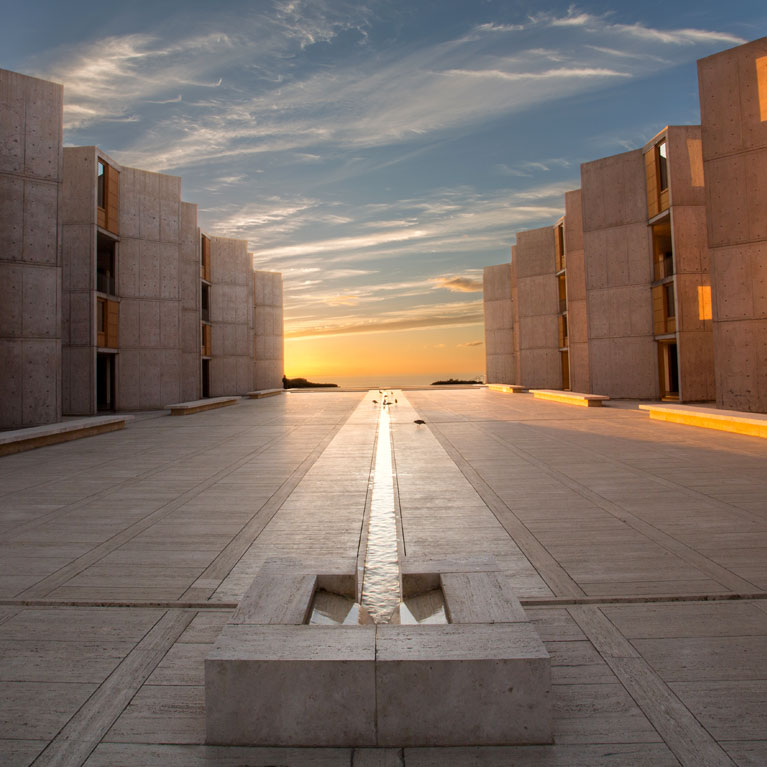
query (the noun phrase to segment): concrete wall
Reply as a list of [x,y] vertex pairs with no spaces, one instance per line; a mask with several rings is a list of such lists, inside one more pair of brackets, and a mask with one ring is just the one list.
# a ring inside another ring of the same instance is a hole
[[678,350],[680,401],[710,401],[715,399],[715,387],[712,321],[706,314],[708,303],[705,297],[710,288],[709,259],[706,230],[705,191],[700,126],[669,126],[667,132],[670,201],[672,233],[675,269],[676,315]]
[[180,337],[181,308],[179,231],[181,213],[180,178],[136,169],[123,167],[120,174],[120,239],[118,261],[118,293],[120,297],[119,346],[117,408],[123,410],[156,409],[183,400],[181,383],[182,361]]
[[283,388],[282,380],[284,373],[283,291],[282,277],[280,273],[265,271],[254,271],[253,276],[254,355],[253,366],[253,390]]
[[516,265],[516,289],[514,332],[519,340],[517,376],[521,385],[531,388],[562,389],[562,372],[559,348],[559,332],[558,327],[559,307],[558,286],[556,276],[555,232],[552,226],[518,233],[515,255]]
[[712,292],[717,404],[721,407],[754,412],[767,412],[767,37],[698,61],[703,152]]
[[513,326],[511,264],[507,264],[485,267],[483,271],[483,298],[486,366],[486,375],[485,379],[487,383],[513,383],[515,378],[513,348]]
[[0,409],[0,428],[14,428],[56,422],[61,416],[61,257],[58,207],[62,166],[62,127],[63,89],[60,85],[0,69],[0,239]]
[[68,415],[88,415],[96,413],[96,342],[95,309],[97,230],[96,213],[97,209],[96,186],[98,151],[95,146],[64,148],[61,215],[62,219],[63,279],[63,414]]
[[193,401],[201,398],[201,368],[200,363],[201,341],[200,318],[200,231],[197,225],[197,205],[181,201],[180,210],[179,244],[180,254],[180,288],[181,308],[180,331],[181,357],[181,401]]
[[242,395],[253,389],[253,297],[254,281],[251,255],[247,252],[247,241],[227,238],[210,237],[211,269],[211,297],[210,316],[211,326],[210,396]]
[[647,204],[644,161],[642,151],[636,150],[581,165],[583,234],[586,288],[590,381],[590,392],[620,398],[654,398],[658,396],[657,352],[653,334],[651,291],[652,267],[650,235],[647,223]]
[[570,387],[572,391],[590,393],[589,353],[588,348],[588,326],[586,292],[586,278],[583,237],[581,189],[565,193],[565,245],[569,342]]

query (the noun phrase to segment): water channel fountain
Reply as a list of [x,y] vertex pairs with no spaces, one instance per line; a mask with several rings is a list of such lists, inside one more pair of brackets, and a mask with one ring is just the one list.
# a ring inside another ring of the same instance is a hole
[[400,559],[390,411],[394,395],[388,392],[379,403],[375,456],[370,481],[370,499],[363,569],[345,561],[310,567],[293,558],[266,561],[205,662],[207,742],[226,745],[320,746],[485,745],[551,742],[550,659],[538,635],[492,557],[442,561],[438,569]]

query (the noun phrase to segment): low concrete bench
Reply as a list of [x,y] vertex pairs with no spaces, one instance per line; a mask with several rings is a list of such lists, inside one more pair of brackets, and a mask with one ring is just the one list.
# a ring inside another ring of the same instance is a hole
[[232,405],[238,402],[240,398],[235,395],[230,397],[226,397],[208,398],[199,400],[167,405],[166,409],[170,410],[170,414],[174,416],[194,414],[200,412],[227,406]]
[[488,384],[487,388],[493,391],[496,391],[504,393],[527,393],[528,389],[525,387],[520,385],[504,384]]
[[605,395],[597,395],[558,390],[549,390],[531,389],[530,392],[535,398],[588,407],[598,407],[602,406],[603,402],[611,399]]
[[263,389],[265,390],[260,390],[248,392],[247,396],[251,399],[258,399],[282,394],[284,391],[284,389]]
[[0,432],[0,456],[16,453],[58,443],[87,437],[124,428],[127,421],[132,420],[132,416],[98,416],[93,417],[69,420],[57,423],[15,430]]
[[767,438],[767,415],[737,411],[732,411],[703,407],[674,404],[640,404],[638,409],[648,411],[651,419],[682,424],[758,437]]

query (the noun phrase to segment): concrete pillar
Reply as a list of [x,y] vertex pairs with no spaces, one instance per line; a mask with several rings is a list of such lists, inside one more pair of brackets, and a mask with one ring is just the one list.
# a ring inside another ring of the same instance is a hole
[[62,288],[59,207],[62,155],[63,86],[0,69],[0,253],[0,424],[0,428],[16,428],[55,422],[61,417],[61,338]]
[[253,388],[257,390],[281,388],[284,371],[283,289],[281,273],[256,270],[253,274],[254,357],[253,362]]
[[485,267],[483,271],[483,298],[486,364],[486,375],[485,379],[487,383],[513,383],[515,377],[513,353],[513,325],[511,263]]
[[590,392],[618,398],[654,398],[658,396],[657,353],[653,335],[651,292],[651,262],[644,161],[641,149],[628,152],[581,165],[583,238],[586,290]]
[[517,264],[515,271],[517,295],[514,301],[514,331],[518,340],[517,383],[529,388],[562,389],[562,383],[558,322],[559,312],[558,285],[556,276],[555,230],[549,226],[538,229],[519,232],[512,262]]

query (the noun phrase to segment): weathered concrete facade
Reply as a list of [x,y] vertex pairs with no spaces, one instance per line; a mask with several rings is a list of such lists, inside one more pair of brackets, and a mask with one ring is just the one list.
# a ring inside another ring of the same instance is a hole
[[714,347],[717,401],[719,407],[756,412],[767,412],[767,37],[698,61],[706,203],[708,218],[708,243],[710,248]]
[[62,284],[58,210],[62,167],[62,135],[63,89],[60,85],[0,69],[0,371],[0,428],[31,426],[55,422],[61,417],[61,344]]
[[284,371],[283,296],[282,274],[275,272],[256,270],[253,275],[253,304],[254,329],[253,372],[253,389],[258,390],[281,388]]
[[486,383],[515,383],[513,335],[512,279],[510,263],[486,267],[483,271],[483,298],[486,368]]
[[515,255],[517,296],[514,305],[514,328],[519,340],[516,383],[529,388],[561,388],[562,380],[558,323],[559,313],[559,300],[555,276],[556,268],[555,233],[551,226],[518,233]]
[[[662,396],[687,401],[712,401],[715,397],[715,391],[708,248],[706,240],[706,215],[700,126],[669,126],[652,139],[644,148],[648,198],[648,222],[651,242],[653,313],[653,328],[657,346],[659,381],[659,392]],[[659,148],[663,152],[666,166],[665,189],[657,195],[653,177],[658,175]]]
[[590,393],[590,382],[588,342],[588,324],[586,294],[586,281],[581,198],[581,189],[565,193],[564,240],[564,248],[566,267],[566,288],[570,389],[575,392]]
[[616,397],[647,399],[658,397],[657,357],[653,335],[652,308],[649,300],[651,277],[643,155],[641,149],[628,152],[581,165],[582,212],[585,265],[590,378],[591,392]]
[[247,241],[220,237],[210,237],[210,269],[211,279],[210,302],[211,342],[210,367],[210,396],[242,395],[251,390],[253,382],[253,276],[252,259],[247,249]]

